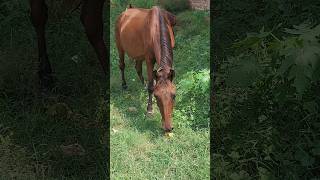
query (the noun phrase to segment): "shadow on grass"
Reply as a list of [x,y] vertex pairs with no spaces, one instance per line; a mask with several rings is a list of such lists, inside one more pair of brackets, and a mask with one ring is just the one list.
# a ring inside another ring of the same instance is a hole
[[[51,61],[53,62],[57,77],[56,88],[47,95],[41,95],[38,90],[38,83],[36,69],[36,52],[25,47],[19,47],[13,51],[7,50],[5,54],[0,54],[0,61],[1,65],[0,72],[0,124],[9,129],[12,134],[11,138],[15,144],[25,148],[34,166],[40,165],[46,167],[43,173],[44,178],[54,177],[59,179],[63,178],[88,179],[106,179],[107,161],[105,158],[106,144],[101,143],[107,131],[105,118],[108,118],[105,101],[106,88],[102,73],[98,69],[99,65],[89,66],[84,62],[75,67],[71,62],[66,62],[60,61],[68,58],[57,53],[57,57],[52,56]],[[69,156],[61,150],[61,145],[68,145],[78,143],[83,147],[85,151],[84,155],[76,155]],[[90,51],[89,55],[93,58],[96,57],[94,53]],[[55,106],[58,104],[64,104],[64,106]]]
[[[146,115],[147,103],[147,99],[148,93],[138,79],[139,78],[132,75],[136,72],[132,68],[128,62],[126,71],[127,73],[126,79],[127,77],[128,90],[121,90],[121,82],[119,76],[111,77],[111,82],[110,86],[111,94],[111,102],[117,109],[121,113],[126,117],[126,122],[133,128],[142,133],[147,133],[152,134],[152,138],[157,138],[162,135],[161,122],[161,117],[158,111],[158,108],[155,102],[153,103],[154,113],[151,117]],[[132,112],[128,109],[133,107],[137,109]],[[115,73],[116,71],[114,68],[113,70]]]

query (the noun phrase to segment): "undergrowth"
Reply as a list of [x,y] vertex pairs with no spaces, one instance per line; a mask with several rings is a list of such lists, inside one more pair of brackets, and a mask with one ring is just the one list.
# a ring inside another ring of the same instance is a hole
[[[212,113],[214,140],[213,148],[214,176],[218,179],[316,179],[320,177],[319,170],[319,144],[320,135],[319,126],[319,80],[320,44],[319,13],[314,10],[319,9],[319,3],[315,1],[304,2],[282,1],[257,2],[250,4],[239,2],[231,7],[229,3],[219,3],[220,7],[228,7],[220,12],[213,35],[218,38],[215,42],[221,52],[214,51],[218,54],[216,80],[215,85],[217,89],[215,107]],[[248,10],[241,14],[224,14],[230,11],[237,12],[240,7]],[[221,34],[221,30],[230,26],[238,26],[225,34]],[[230,18],[234,20],[235,24],[226,24],[226,20]],[[303,10],[296,7],[303,4]],[[284,2],[291,5],[284,7]],[[295,16],[291,15],[295,11]]]

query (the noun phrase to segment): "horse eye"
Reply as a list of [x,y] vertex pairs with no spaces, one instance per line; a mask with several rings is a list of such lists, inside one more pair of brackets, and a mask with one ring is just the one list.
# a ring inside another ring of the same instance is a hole
[[174,93],[172,96],[173,101],[174,100],[175,100],[176,95]]

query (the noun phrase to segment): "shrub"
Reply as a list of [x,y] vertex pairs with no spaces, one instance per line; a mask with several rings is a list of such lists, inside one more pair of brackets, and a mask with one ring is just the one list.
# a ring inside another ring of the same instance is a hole
[[225,88],[218,87],[216,108],[212,115],[215,141],[213,149],[217,149],[212,157],[216,163],[214,168],[217,179],[225,179],[237,177],[243,177],[240,179],[250,179],[250,177],[259,177],[261,179],[311,179],[319,175],[313,169],[319,168],[319,153],[318,149],[320,144],[318,140],[319,134],[317,122],[320,116],[319,111],[319,64],[320,60],[319,51],[320,45],[319,41],[320,25],[316,26],[305,23],[290,29],[285,29],[285,35],[277,36],[271,31],[267,31],[263,28],[257,33],[248,33],[246,38],[233,44],[230,50],[234,51],[233,55],[227,56],[227,62],[221,65],[219,73],[224,73],[216,79],[227,79]]
[[128,7],[130,3],[133,7],[144,8],[150,8],[159,1],[155,0],[114,0],[110,2],[113,4],[117,4],[121,6],[122,7]]
[[171,12],[178,13],[176,12],[180,12],[186,10],[190,8],[190,5],[188,0],[160,0],[160,5],[165,9]]
[[209,124],[209,114],[208,116],[209,108],[209,96],[208,98],[210,76],[209,75],[209,70],[205,69],[200,71],[192,71],[184,74],[182,79],[178,82],[177,86],[177,90],[178,94],[176,101],[177,101],[177,106],[179,110],[176,110],[175,115],[179,117],[180,121],[177,122],[178,126],[188,125],[196,129],[199,128],[208,128]]

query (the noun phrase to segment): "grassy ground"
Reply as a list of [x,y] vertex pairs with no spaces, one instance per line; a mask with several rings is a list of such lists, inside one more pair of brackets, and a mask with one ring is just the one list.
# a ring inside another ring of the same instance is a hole
[[[49,57],[55,72],[55,77],[57,78],[56,87],[46,96],[41,95],[38,90],[37,69],[37,54],[35,34],[30,22],[27,1],[16,1],[8,3],[4,1],[0,1],[0,94],[0,179],[106,179],[106,165],[104,144],[107,132],[105,126],[106,118],[106,103],[105,99],[107,83],[97,59],[83,32],[78,11],[70,16],[66,15],[61,20],[50,14],[47,28],[48,48]],[[81,146],[65,149],[70,145],[78,143]],[[80,150],[69,157],[70,150]]]
[[[114,32],[114,26],[115,18],[126,8],[114,2],[111,11],[111,77],[110,82],[111,92],[110,121],[111,157],[111,179],[209,179],[209,120],[208,116],[209,106],[208,89],[203,89],[208,92],[197,91],[195,85],[202,87],[207,87],[208,83],[209,55],[209,33],[208,12],[187,11],[177,14],[176,41],[176,46],[174,52],[174,65],[176,70],[177,98],[176,106],[173,119],[173,123],[175,128],[173,138],[168,140],[164,138],[161,126],[160,114],[154,102],[155,112],[154,117],[146,117],[147,92],[141,84],[136,74],[134,67],[134,63],[126,57],[126,76],[129,89],[125,91],[121,90],[121,86],[120,71],[118,67],[118,54],[115,47]],[[138,4],[149,7],[153,4]],[[144,66],[144,75],[146,78],[145,68]],[[201,84],[199,79],[204,80]]]

